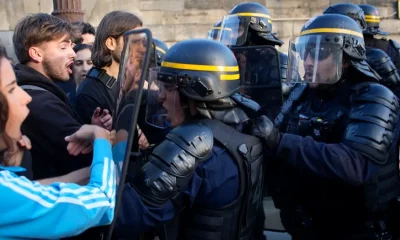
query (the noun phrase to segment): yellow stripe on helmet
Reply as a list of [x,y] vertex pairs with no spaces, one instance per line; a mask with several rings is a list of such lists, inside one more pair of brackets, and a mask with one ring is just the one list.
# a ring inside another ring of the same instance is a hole
[[365,15],[365,19],[380,19],[380,16],[370,15]]
[[375,23],[380,23],[380,16],[370,15],[365,15],[365,18],[366,22]]
[[163,53],[164,54],[166,54],[165,50],[156,46],[156,50],[157,50]]
[[271,19],[271,17],[269,15],[260,13],[244,12],[242,13],[231,14],[231,16],[241,16],[256,17],[262,17],[266,18]]
[[221,74],[220,76],[220,80],[224,81],[235,80],[239,80],[240,78],[240,74],[233,74],[229,75],[225,74]]
[[303,31],[301,32],[301,36],[310,34],[319,33],[340,33],[347,34],[359,37],[363,37],[363,34],[359,32],[346,29],[336,28],[315,28],[317,29],[312,29]]
[[371,23],[380,23],[380,20],[366,19],[367,24],[368,22]]
[[177,63],[171,62],[165,62],[163,61],[161,65],[163,67],[185,70],[202,71],[221,72],[238,72],[240,67],[236,66],[224,66],[208,65],[188,64]]

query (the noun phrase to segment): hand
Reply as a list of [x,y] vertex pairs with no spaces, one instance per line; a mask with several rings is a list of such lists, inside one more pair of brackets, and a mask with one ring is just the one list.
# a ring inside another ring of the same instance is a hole
[[281,136],[279,132],[274,126],[271,120],[267,117],[263,115],[255,120],[253,127],[252,134],[257,137],[262,139],[266,143],[267,147],[271,149],[275,149],[278,144],[279,144]]
[[65,140],[70,143],[68,143],[67,148],[70,154],[76,156],[80,154],[86,154],[91,152],[93,147],[92,144],[95,139],[100,138],[104,138],[110,141],[111,135],[110,137],[110,132],[98,126],[92,125],[83,125],[78,131],[73,134],[69,136],[65,137]]
[[18,142],[19,147],[24,148],[28,150],[30,150],[32,146],[31,147],[31,142],[29,138],[27,136],[23,135],[21,139]]
[[140,149],[146,149],[150,146],[149,145],[148,141],[146,137],[140,128],[138,128],[138,139],[139,137],[138,144]]
[[108,110],[106,109],[105,108],[100,116],[101,109],[98,107],[97,107],[94,112],[92,116],[91,123],[92,125],[96,125],[104,128],[108,130],[111,130],[112,126],[112,117]]
[[4,155],[3,164],[6,166],[20,166],[21,163],[23,158],[25,149],[30,150],[31,148],[31,144],[30,140],[27,136],[23,135],[20,140],[16,141],[8,138],[9,141],[7,141],[8,149],[5,153]]

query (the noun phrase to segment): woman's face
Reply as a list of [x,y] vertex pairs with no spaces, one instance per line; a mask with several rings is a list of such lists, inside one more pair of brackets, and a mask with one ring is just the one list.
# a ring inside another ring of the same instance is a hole
[[88,49],[84,49],[79,51],[75,54],[77,55],[74,61],[74,63],[72,67],[73,77],[75,82],[77,86],[86,78],[86,75],[89,70],[93,65],[91,58],[92,52]]
[[16,77],[10,63],[5,57],[0,58],[0,90],[5,97],[9,108],[8,113],[8,119],[6,123],[6,127],[5,131],[7,135],[11,138],[15,140],[20,140],[22,136],[21,129],[20,129],[23,122],[29,114],[29,110],[27,105],[32,99],[27,93],[16,84]]

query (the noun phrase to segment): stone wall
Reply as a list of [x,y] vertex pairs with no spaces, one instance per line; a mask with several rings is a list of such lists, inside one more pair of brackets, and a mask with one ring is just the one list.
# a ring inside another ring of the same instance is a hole
[[[155,37],[171,45],[178,41],[191,38],[204,38],[213,23],[222,18],[232,7],[241,2],[247,2],[239,0],[82,0],[82,7],[85,13],[84,19],[96,27],[104,15],[113,10],[124,10],[138,14],[143,20],[145,25],[152,30]],[[305,22],[311,17],[319,14],[331,4],[342,2],[351,2],[357,4],[366,3],[376,5],[380,10],[381,16],[387,18],[380,23],[383,29],[392,33],[392,38],[400,41],[400,20],[398,20],[398,0],[353,0],[349,1],[343,0],[254,0],[265,5],[270,10],[273,21],[273,27],[278,36],[286,43],[279,49],[286,52],[289,38],[297,35]],[[20,18],[27,14],[41,12],[51,13],[53,9],[52,0],[0,0],[0,38],[13,56],[11,43],[12,31]]]

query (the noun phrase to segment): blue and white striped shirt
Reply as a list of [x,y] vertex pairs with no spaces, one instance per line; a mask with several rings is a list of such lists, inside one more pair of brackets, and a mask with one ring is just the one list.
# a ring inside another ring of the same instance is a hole
[[116,185],[115,165],[112,159],[112,151],[110,143],[104,139],[96,139],[94,143],[94,151],[90,180],[87,186],[82,186],[71,183],[56,183],[46,186],[30,181],[24,177],[19,177],[13,173],[6,170],[0,171],[0,239],[12,239],[19,238],[28,239],[32,238],[47,239],[54,239],[77,235],[92,227],[110,224],[114,216]]

